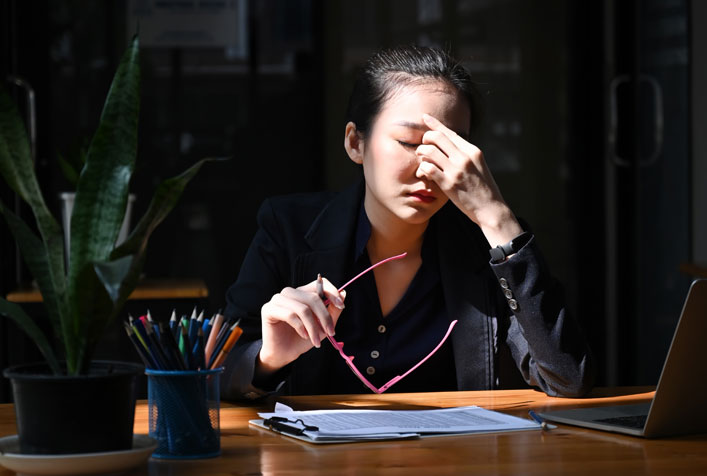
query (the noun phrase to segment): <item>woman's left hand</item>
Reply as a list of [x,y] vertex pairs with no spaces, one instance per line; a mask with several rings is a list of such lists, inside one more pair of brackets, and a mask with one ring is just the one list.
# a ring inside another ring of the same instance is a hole
[[434,117],[424,114],[423,119],[429,130],[424,133],[421,145],[417,147],[416,152],[421,161],[416,173],[417,177],[427,179],[436,183],[444,194],[463,212],[481,228],[492,247],[508,241],[523,231],[514,215],[505,202],[479,148],[465,140]]

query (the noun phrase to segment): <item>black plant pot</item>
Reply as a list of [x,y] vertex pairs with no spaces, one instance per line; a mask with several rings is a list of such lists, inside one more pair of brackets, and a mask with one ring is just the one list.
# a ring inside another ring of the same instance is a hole
[[23,454],[68,454],[126,450],[132,447],[136,390],[136,377],[144,372],[144,368],[136,364],[124,362],[96,361],[91,363],[87,374],[78,376],[53,375],[46,364],[24,364],[5,369],[4,374],[12,383],[20,450]]

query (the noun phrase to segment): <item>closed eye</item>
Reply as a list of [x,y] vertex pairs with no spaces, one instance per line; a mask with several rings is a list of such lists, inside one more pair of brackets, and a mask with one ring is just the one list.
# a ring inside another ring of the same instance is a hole
[[406,148],[415,148],[419,146],[421,144],[414,144],[406,142],[399,140],[396,141],[402,146]]

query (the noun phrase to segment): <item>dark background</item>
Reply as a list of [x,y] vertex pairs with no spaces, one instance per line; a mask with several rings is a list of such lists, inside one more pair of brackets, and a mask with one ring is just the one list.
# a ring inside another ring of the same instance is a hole
[[[255,228],[255,210],[266,196],[293,192],[343,188],[359,173],[342,148],[344,109],[357,67],[377,48],[406,42],[446,47],[470,69],[485,97],[485,123],[472,139],[482,150],[506,199],[516,213],[530,222],[553,270],[566,286],[571,306],[585,330],[600,364],[600,385],[655,384],[691,277],[679,268],[693,259],[693,200],[691,139],[692,3],[686,0],[607,1],[603,2],[498,0],[336,1],[314,0],[172,1],[0,0],[0,80],[12,74],[23,78],[35,89],[37,126],[36,171],[47,192],[46,199],[60,218],[58,193],[69,189],[56,161],[58,154],[69,154],[91,137],[117,63],[136,28],[132,12],[179,13],[188,19],[244,7],[235,24],[242,40],[237,44],[184,45],[182,40],[141,47],[142,83],[139,154],[131,190],[136,194],[135,213],[141,215],[158,181],[178,173],[203,156],[231,157],[230,161],[206,164],[188,187],[179,204],[151,237],[145,274],[149,278],[202,278],[210,296],[200,301],[132,302],[125,311],[140,315],[147,306],[158,319],[166,319],[171,308],[188,314],[195,305],[210,314],[223,306],[226,288],[234,280]],[[14,243],[4,223],[0,223],[0,296],[32,279],[17,262]],[[3,319],[0,323],[0,367],[34,358],[37,352]],[[15,204],[15,197],[3,183],[0,196],[5,203]],[[128,344],[117,327],[106,338],[119,344]],[[135,359],[128,346],[107,356]],[[25,112],[22,90],[10,87]],[[149,35],[152,24],[141,26],[141,37]],[[3,381],[1,399],[9,398]],[[662,131],[654,118],[663,118]]]

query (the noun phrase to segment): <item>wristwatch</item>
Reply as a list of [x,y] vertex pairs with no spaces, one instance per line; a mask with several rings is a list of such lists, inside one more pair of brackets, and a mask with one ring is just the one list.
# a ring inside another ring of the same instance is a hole
[[507,243],[490,249],[489,251],[492,263],[496,264],[505,261],[507,257],[519,251],[532,237],[532,233],[526,231],[517,236]]

